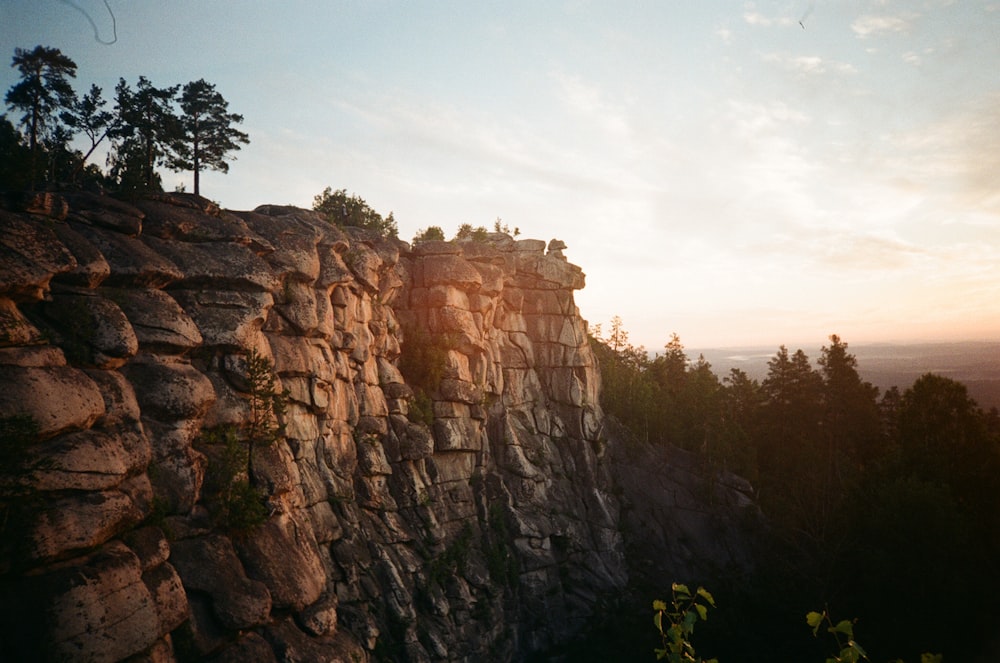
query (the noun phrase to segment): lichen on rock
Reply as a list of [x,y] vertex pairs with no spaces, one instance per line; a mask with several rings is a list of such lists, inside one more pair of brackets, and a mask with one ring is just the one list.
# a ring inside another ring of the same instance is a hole
[[[84,660],[247,660],[512,660],[556,646],[577,634],[602,597],[625,587],[626,570],[605,447],[598,372],[572,292],[584,286],[584,274],[561,253],[565,245],[492,234],[483,241],[426,242],[417,246],[334,227],[309,210],[265,205],[252,212],[227,212],[194,195],[164,194],[131,205],[88,194],[73,194],[57,216],[0,210],[7,238],[0,247],[0,418],[33,424],[0,483],[5,538],[19,537],[17,544],[0,546],[3,586],[36,594],[25,610],[8,590],[1,597],[3,639],[17,653]],[[285,405],[273,422],[278,440],[239,457],[254,402],[245,367],[251,351],[266,359]],[[224,528],[214,502],[236,487],[263,512],[263,522],[239,531]],[[206,435],[229,426],[237,449],[205,443]]]

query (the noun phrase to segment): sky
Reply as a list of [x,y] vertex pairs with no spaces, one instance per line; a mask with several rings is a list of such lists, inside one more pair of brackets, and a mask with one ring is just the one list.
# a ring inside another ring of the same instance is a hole
[[[1000,0],[588,1],[469,1],[171,0],[0,0],[0,55],[40,44],[58,48],[79,65],[75,85],[81,94],[94,82],[110,97],[120,76],[133,84],[142,74],[160,88],[203,78],[217,86],[251,138],[226,173],[203,173],[202,194],[233,210],[271,203],[307,206],[327,186],[357,194],[383,215],[392,211],[404,240],[432,224],[451,236],[462,222],[491,227],[498,218],[523,237],[564,240],[568,259],[584,268],[588,285],[575,295],[582,314],[592,325],[620,316],[632,342],[656,352],[676,333],[687,348],[820,345],[834,332],[849,343],[1000,340]],[[190,173],[163,172],[164,188],[192,187]],[[0,90],[16,82],[16,70],[0,66]]]

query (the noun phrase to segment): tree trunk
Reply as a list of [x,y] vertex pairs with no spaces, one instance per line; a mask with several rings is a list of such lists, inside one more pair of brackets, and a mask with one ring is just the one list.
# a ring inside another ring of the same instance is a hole
[[194,195],[200,195],[200,162],[199,147],[197,141],[194,144],[192,166],[193,164],[194,184]]

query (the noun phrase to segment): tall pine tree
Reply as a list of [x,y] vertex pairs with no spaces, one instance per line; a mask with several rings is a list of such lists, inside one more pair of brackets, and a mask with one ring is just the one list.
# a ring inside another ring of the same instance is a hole
[[16,48],[11,66],[19,71],[22,79],[7,91],[5,101],[9,108],[24,111],[20,123],[26,129],[31,157],[29,184],[33,188],[38,175],[40,147],[51,137],[68,138],[66,132],[59,132],[60,124],[59,111],[73,106],[75,94],[68,78],[75,78],[77,66],[75,62],[56,48],[49,48],[40,45],[31,50]]
[[244,119],[241,115],[228,112],[228,103],[214,86],[202,79],[184,85],[180,98],[179,130],[171,147],[173,152],[169,164],[172,169],[193,171],[194,194],[200,195],[200,172],[206,168],[228,173],[228,161],[232,152],[238,151],[241,144],[249,144],[249,136],[233,127]]

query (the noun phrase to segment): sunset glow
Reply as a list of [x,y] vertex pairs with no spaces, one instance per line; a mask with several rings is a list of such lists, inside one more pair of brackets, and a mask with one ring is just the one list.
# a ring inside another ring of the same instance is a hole
[[[821,343],[834,331],[850,342],[998,339],[1000,323],[1000,3],[946,1],[617,3],[576,1],[495,3],[111,1],[118,42],[99,44],[84,14],[57,0],[4,0],[0,5],[0,55],[41,44],[58,48],[78,63],[77,89],[98,83],[110,97],[119,76],[133,83],[141,73],[160,86],[206,78],[241,112],[250,141],[226,174],[203,174],[202,193],[229,208],[244,209],[267,203],[308,206],[326,185],[357,193],[383,214],[393,210],[403,239],[432,224],[450,236],[462,222],[491,227],[497,217],[524,236],[566,241],[568,258],[587,273],[587,287],[576,296],[582,315],[595,324],[620,314],[634,341],[656,350],[675,332],[690,347]],[[103,1],[80,0],[105,41],[113,28]],[[164,188],[190,183],[190,174],[164,172]],[[17,72],[0,67],[0,87],[9,88]]]

